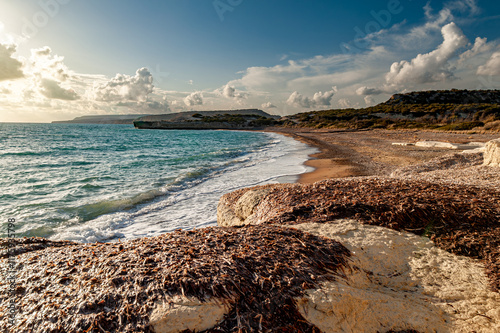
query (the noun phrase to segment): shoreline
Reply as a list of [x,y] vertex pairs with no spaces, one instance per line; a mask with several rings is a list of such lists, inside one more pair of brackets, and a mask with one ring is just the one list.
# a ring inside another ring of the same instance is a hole
[[290,137],[296,140],[318,149],[318,153],[311,154],[304,164],[315,169],[299,175],[296,183],[308,184],[323,180],[362,176],[387,176],[400,167],[408,166],[424,162],[444,155],[461,152],[456,150],[441,148],[428,148],[412,146],[394,146],[393,142],[405,142],[414,143],[418,141],[433,140],[456,143],[477,142],[486,142],[499,136],[492,133],[481,133],[477,134],[445,132],[435,132],[412,130],[321,130],[302,128],[288,128],[273,127],[264,129],[263,132],[272,132]]
[[314,168],[312,171],[307,172],[297,175],[298,177],[295,183],[299,183],[306,184],[333,178],[342,178],[356,176],[360,174],[355,170],[355,165],[347,160],[335,158],[335,151],[325,142],[319,139],[307,138],[295,132],[290,132],[272,131],[289,137],[290,137],[311,147],[318,149],[320,152],[308,155],[308,160],[303,163],[306,166]]

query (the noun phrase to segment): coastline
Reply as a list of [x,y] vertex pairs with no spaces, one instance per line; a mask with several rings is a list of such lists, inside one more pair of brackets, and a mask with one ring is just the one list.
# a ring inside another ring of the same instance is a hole
[[308,184],[323,180],[361,176],[388,176],[395,170],[401,167],[409,166],[459,151],[442,148],[428,148],[412,146],[397,146],[392,144],[396,142],[403,142],[414,143],[419,141],[432,140],[455,143],[484,142],[497,138],[496,134],[478,134],[401,130],[322,130],[302,128],[285,128],[274,127],[263,130],[267,132],[272,132],[284,135],[318,149],[320,152],[309,155],[309,159],[303,164],[315,169],[300,175],[296,183]]
[[[19,323],[16,330],[43,325],[44,330],[58,332],[62,326],[68,332],[89,331],[95,324],[104,329],[127,332],[148,331],[163,332],[162,327],[169,326],[171,332],[215,330],[228,331],[241,326],[256,330],[262,327],[272,331],[292,328],[296,331],[341,331],[348,324],[360,331],[401,331],[401,327],[414,331],[434,330],[456,332],[481,330],[496,333],[500,327],[500,281],[497,241],[500,230],[494,223],[500,217],[498,183],[491,184],[492,177],[500,182],[499,171],[482,166],[482,154],[449,155],[458,150],[397,145],[392,142],[412,142],[431,138],[456,142],[489,140],[484,134],[479,136],[389,131],[328,131],[295,129],[284,131],[271,131],[320,149],[305,163],[317,168],[294,184],[268,184],[240,189],[223,195],[217,206],[218,225],[194,230],[180,230],[118,242],[85,244],[34,238],[13,240],[12,245],[18,265],[16,284],[26,306],[18,306],[18,317],[30,318]],[[270,159],[269,166],[281,171],[283,166],[298,165],[285,153],[281,165]],[[342,178],[346,175],[375,176],[331,180],[315,184],[303,184],[314,179]],[[55,293],[54,297],[40,297],[40,290],[50,293],[63,287],[64,293]],[[443,159],[418,166],[414,164],[444,155]],[[0,308],[5,306],[7,289],[3,287]],[[52,304],[64,304],[66,313],[61,317],[59,307]],[[391,178],[382,176],[399,168]],[[278,314],[272,309],[286,309]],[[271,310],[261,307],[266,302]],[[59,318],[54,323],[46,318]],[[44,308],[43,317],[37,314]]]

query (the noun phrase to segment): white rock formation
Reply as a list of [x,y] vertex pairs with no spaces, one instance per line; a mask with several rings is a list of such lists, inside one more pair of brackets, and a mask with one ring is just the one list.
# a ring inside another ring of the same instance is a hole
[[475,149],[483,147],[484,145],[483,143],[475,142],[470,143],[466,144],[461,144],[445,142],[435,141],[420,141],[414,144],[418,147],[433,148],[440,148],[453,149],[464,150]]
[[339,220],[332,224],[320,224],[312,223],[293,226],[298,229],[337,240],[354,253],[353,265],[360,269],[347,273],[348,279],[323,284],[321,289],[308,291],[306,295],[296,300],[299,310],[305,318],[325,332],[372,332],[394,330],[414,329],[421,332],[500,332],[500,294],[488,291],[488,280],[480,263],[473,259],[453,255],[435,247],[429,239],[404,232],[399,232],[382,227],[365,225],[353,220]]
[[484,165],[499,167],[500,165],[500,139],[496,139],[488,142],[486,144],[484,155]]
[[163,303],[157,304],[150,317],[150,323],[155,333],[175,333],[187,330],[196,331],[202,331],[213,327],[221,321],[225,314],[229,312],[230,308],[219,300],[213,299],[203,302],[193,297],[188,298],[183,296],[174,296]]
[[255,190],[249,190],[239,198],[234,207],[229,203],[220,200],[217,209],[217,222],[219,226],[238,226],[252,224],[253,212],[255,208],[267,195],[272,190],[268,189],[259,189]]

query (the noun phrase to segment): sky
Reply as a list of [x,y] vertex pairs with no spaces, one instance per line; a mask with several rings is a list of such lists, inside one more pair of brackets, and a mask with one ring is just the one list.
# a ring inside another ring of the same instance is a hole
[[215,110],[257,108],[276,115],[287,115],[306,111],[339,108],[360,108],[386,101],[392,94],[423,90],[455,89],[500,89],[500,4],[490,0],[421,1],[417,0],[351,1],[271,0],[0,0],[0,122],[47,122],[87,115],[160,114],[193,110]]

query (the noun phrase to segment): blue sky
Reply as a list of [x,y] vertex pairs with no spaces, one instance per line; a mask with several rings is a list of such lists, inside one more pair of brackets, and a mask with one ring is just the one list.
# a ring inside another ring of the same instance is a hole
[[182,111],[241,108],[260,108],[271,113],[283,115],[312,110],[368,106],[384,101],[393,93],[418,90],[459,88],[476,89],[500,89],[500,5],[493,1],[477,0],[433,1],[404,0],[336,2],[332,1],[254,0],[166,0],[136,1],[114,0],[0,0],[0,121],[46,121],[66,119],[88,114],[165,113]]

